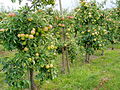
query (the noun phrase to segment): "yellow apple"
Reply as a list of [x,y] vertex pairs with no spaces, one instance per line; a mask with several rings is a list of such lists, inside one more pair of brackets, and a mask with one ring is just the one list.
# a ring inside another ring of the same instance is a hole
[[37,56],[39,56],[39,53],[34,54]]
[[95,34],[96,33],[92,33],[93,37]]
[[44,31],[48,31],[48,27],[44,27],[43,29]]
[[70,31],[70,28],[68,28],[67,31]]
[[46,65],[46,69],[49,69],[49,65]]
[[24,51],[28,51],[29,50],[26,46],[24,49]]
[[33,39],[35,37],[33,35],[29,35],[29,39]]
[[25,37],[25,34],[22,34],[19,36],[24,37]]
[[27,34],[24,36],[27,38],[30,36]]
[[35,30],[32,30],[31,33],[33,36],[35,34]]
[[90,30],[87,31],[90,32]]
[[93,40],[96,41],[96,39]]
[[21,40],[25,40],[24,36],[23,38],[22,36]]
[[66,33],[66,35],[69,35],[69,33]]
[[99,44],[100,47],[103,45]]
[[19,37],[21,37],[21,34],[16,35]]
[[28,21],[32,21],[34,19],[32,17],[27,19]]
[[53,68],[53,64],[50,64],[49,67],[52,68]]
[[29,61],[32,61],[32,58],[28,58]]
[[83,34],[84,34],[84,31],[80,32]]

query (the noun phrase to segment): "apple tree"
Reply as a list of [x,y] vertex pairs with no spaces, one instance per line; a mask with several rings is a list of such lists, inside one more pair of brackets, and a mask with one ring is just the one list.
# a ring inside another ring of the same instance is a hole
[[85,62],[89,62],[90,58],[90,54],[91,56],[95,51],[96,50],[103,49],[101,48],[105,45],[104,44],[105,39],[101,37],[103,36],[103,35],[108,33],[104,26],[104,24],[103,26],[100,22],[104,21],[104,18],[102,14],[101,15],[101,11],[95,2],[87,2],[83,0],[83,1],[80,2],[80,7],[76,9],[76,18],[75,16],[76,22],[76,29],[78,30],[79,34],[77,37],[78,39],[78,44],[84,47],[85,48],[86,56]]
[[[18,88],[28,88],[30,85],[31,89],[31,90],[35,90],[36,86],[34,80],[38,80],[41,82],[48,79],[52,79],[55,78],[56,73],[54,64],[55,56],[55,49],[57,48],[55,45],[56,39],[52,37],[51,33],[52,29],[52,25],[49,24],[46,18],[46,14],[43,10],[39,10],[35,12],[31,12],[27,13],[24,12],[25,9],[21,10],[20,10],[16,13],[9,13],[5,19],[0,23],[2,27],[1,28],[2,34],[1,32],[4,47],[9,50],[17,50],[17,52],[13,58],[6,61],[4,64],[3,70],[5,71],[6,77],[6,82],[11,86]],[[28,74],[29,72],[29,76]]]

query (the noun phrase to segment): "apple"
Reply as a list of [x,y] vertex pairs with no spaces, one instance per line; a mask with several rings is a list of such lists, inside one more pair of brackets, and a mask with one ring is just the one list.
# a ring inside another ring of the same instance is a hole
[[52,47],[48,46],[48,50],[52,49],[50,48]]
[[62,16],[61,20],[65,20],[64,16],[63,18]]
[[58,26],[65,27],[65,24],[58,24]]
[[39,36],[39,34],[40,33],[36,32],[36,36]]
[[50,68],[49,65],[46,65],[46,69],[49,69]]
[[44,31],[48,31],[48,27],[44,27],[43,29]]
[[54,26],[50,25],[49,24],[48,29],[52,29],[53,27]]
[[36,11],[41,12],[44,10],[40,9]]
[[84,34],[86,32],[82,31],[81,33]]
[[35,34],[35,30],[32,30],[31,33],[33,36]]
[[24,37],[25,37],[25,34],[22,34],[19,36]]
[[57,16],[54,18],[58,20],[60,18]]
[[29,35],[29,39],[33,39],[35,37],[33,35]]
[[61,26],[61,24],[58,24],[58,26]]
[[53,45],[51,45],[51,49],[54,49],[56,47]]
[[93,30],[96,31],[96,29]]
[[28,21],[32,21],[33,20],[32,16],[31,18],[27,18]]
[[93,15],[89,15],[90,19],[92,16]]
[[23,38],[22,36],[21,40],[25,40],[24,36]]
[[6,30],[4,29],[0,29],[0,32],[4,32]]
[[105,32],[108,31],[104,29],[103,31]]
[[64,44],[64,46],[67,46],[67,44]]
[[49,67],[52,68],[53,68],[53,64],[50,64]]
[[96,41],[96,39],[93,40]]
[[66,35],[69,35],[69,33],[66,33]]
[[27,34],[25,34],[25,38],[28,38],[30,36]]
[[72,19],[75,17],[73,16],[67,16],[67,18]]
[[26,46],[24,49],[24,51],[28,51],[29,50]]
[[14,13],[9,13],[8,16],[11,17],[15,17],[17,15]]
[[37,56],[39,56],[39,53],[34,54]]
[[16,35],[19,37],[21,37],[21,34]]
[[26,45],[26,41],[25,40],[22,44],[22,45]]
[[57,55],[55,52],[54,55]]
[[96,33],[92,33],[93,37],[95,34]]
[[96,35],[99,33],[95,32]]
[[87,31],[90,32],[90,30]]
[[31,30],[36,31],[36,29],[34,28]]
[[68,28],[67,31],[70,31],[70,28]]
[[100,47],[103,45],[99,44]]
[[32,58],[28,58],[29,61],[31,62],[33,59]]
[[62,27],[65,27],[65,24],[61,24]]
[[70,39],[70,36],[68,34],[67,38]]

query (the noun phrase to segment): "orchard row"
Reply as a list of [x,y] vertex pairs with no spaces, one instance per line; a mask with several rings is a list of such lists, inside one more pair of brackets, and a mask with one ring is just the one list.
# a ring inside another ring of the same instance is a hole
[[[61,70],[62,73],[70,72],[70,65],[75,59],[77,54],[78,54],[76,49],[82,48],[85,52],[85,62],[90,62],[90,55],[95,54],[93,53],[97,50],[104,50],[104,47],[109,44],[114,44],[120,41],[120,30],[119,24],[120,24],[118,10],[114,9],[110,10],[103,10],[98,7],[96,3],[83,1],[83,2],[80,3],[80,7],[76,8],[74,12],[72,14],[64,15],[60,15],[56,12],[50,9],[46,10],[38,10],[34,12],[30,11],[26,13],[26,8],[17,11],[17,13],[10,13],[6,15],[5,16],[5,17],[0,19],[1,20],[0,25],[0,37],[5,48],[9,50],[13,50],[17,49],[18,53],[16,53],[14,57],[12,59],[8,59],[4,64],[3,70],[5,71],[6,76],[6,80],[9,85],[12,86],[19,88],[28,88],[30,83],[34,85],[34,72],[37,79],[41,82],[48,79],[54,79],[57,75],[56,61],[56,57],[60,55],[62,55],[61,62],[62,63]],[[26,73],[29,72],[30,76],[30,80],[26,80]]]

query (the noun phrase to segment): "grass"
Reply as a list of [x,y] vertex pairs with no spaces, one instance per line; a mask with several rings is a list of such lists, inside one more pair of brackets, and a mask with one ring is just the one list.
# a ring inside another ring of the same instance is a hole
[[[101,51],[96,51],[98,52],[94,54],[98,57],[97,58],[93,58],[90,64],[86,64],[82,63],[83,57],[82,60],[79,56],[72,66],[71,67],[71,72],[70,74],[62,75],[61,74],[56,78],[53,81],[49,80],[44,82],[41,88],[41,90],[120,90],[120,56],[120,45],[115,45],[115,50],[109,50],[111,49],[105,50],[105,54],[104,56],[100,56]],[[2,72],[0,72],[0,90],[16,90],[18,89],[8,88],[7,84],[5,84],[4,79],[4,73]],[[8,52],[4,55],[1,57],[6,57],[6,54],[10,54],[9,55],[9,57],[11,57],[15,54],[13,53],[15,52],[11,53]]]
[[77,65],[71,69],[71,73],[67,75],[61,75],[57,78],[52,81],[46,82],[42,85],[43,90],[120,90],[120,76],[119,78],[120,72],[120,49],[119,49],[112,50],[106,50],[104,56],[101,56],[93,60],[92,61],[90,64],[82,64],[81,66],[81,62],[79,63],[76,61],[78,65]]

